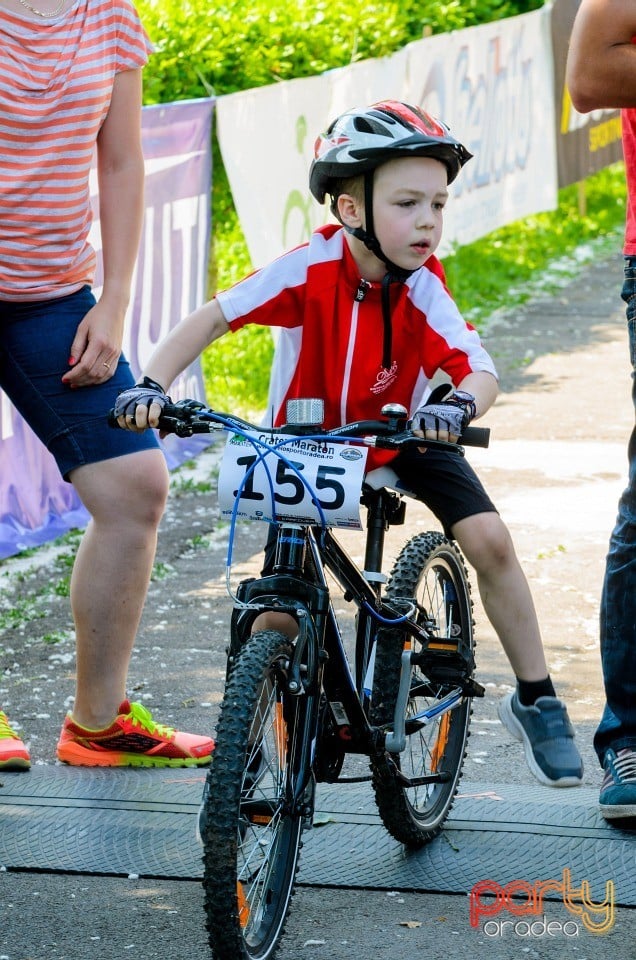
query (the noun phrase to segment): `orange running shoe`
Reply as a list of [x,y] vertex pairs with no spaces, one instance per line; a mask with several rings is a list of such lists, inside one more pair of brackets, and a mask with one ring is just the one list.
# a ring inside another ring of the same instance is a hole
[[29,753],[23,742],[10,726],[6,714],[0,711],[0,769],[9,771],[14,770],[28,770],[31,765]]
[[209,764],[215,744],[211,738],[176,731],[170,727],[154,722],[149,711],[139,703],[131,703],[126,699],[120,706],[118,715],[110,726],[101,730],[85,728],[76,723],[69,713],[65,719],[56,751],[58,759],[71,765],[84,766],[125,767],[188,767]]

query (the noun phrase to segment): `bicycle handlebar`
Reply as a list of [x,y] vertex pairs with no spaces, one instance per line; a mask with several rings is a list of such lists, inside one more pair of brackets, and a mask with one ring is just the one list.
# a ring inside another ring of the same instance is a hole
[[[438,440],[427,440],[414,434],[408,429],[406,420],[370,420],[358,421],[330,430],[289,424],[274,428],[264,428],[232,414],[220,413],[195,400],[184,400],[174,404],[165,404],[159,422],[159,429],[166,433],[172,433],[183,438],[198,434],[212,433],[217,430],[235,429],[239,432],[268,432],[299,437],[310,435],[314,436],[362,438],[367,445],[379,448],[396,450],[409,445],[432,446],[451,449],[459,453],[462,446],[488,447],[490,432],[489,428],[468,427],[456,443]],[[109,414],[109,425],[118,426],[112,410]]]

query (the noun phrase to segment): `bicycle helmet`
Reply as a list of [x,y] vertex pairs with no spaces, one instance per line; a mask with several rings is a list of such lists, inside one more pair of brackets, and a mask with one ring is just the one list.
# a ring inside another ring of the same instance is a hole
[[377,167],[395,158],[418,156],[438,159],[446,168],[449,185],[472,154],[450,134],[450,130],[444,123],[416,107],[397,100],[384,100],[365,108],[355,108],[339,116],[316,141],[309,179],[311,193],[322,204],[326,194],[331,194],[331,211],[338,220],[337,204],[339,185],[342,180],[358,176],[364,176],[365,228],[343,225],[345,229],[363,243],[388,268],[382,282],[382,306],[384,325],[384,340],[381,365],[388,370],[391,365],[392,332],[389,288],[392,282],[404,282],[413,272],[393,263],[384,253],[374,231],[373,214],[373,175]]
[[425,156],[439,159],[447,167],[449,184],[455,179],[461,168],[472,156],[466,148],[451,136],[449,128],[441,121],[413,106],[396,100],[386,100],[361,109],[355,108],[343,114],[331,123],[326,132],[317,138],[314,149],[314,158],[310,171],[310,190],[319,203],[323,203],[327,193],[332,194],[337,181],[371,171],[383,163],[398,157]]

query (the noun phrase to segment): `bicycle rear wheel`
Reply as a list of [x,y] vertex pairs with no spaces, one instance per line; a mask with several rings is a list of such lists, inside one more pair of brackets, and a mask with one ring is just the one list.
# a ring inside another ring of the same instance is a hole
[[298,770],[299,743],[303,735],[305,712],[300,698],[286,694],[286,671],[292,649],[288,639],[275,631],[257,632],[244,646],[228,678],[218,724],[215,752],[206,783],[199,827],[204,847],[204,883],[207,926],[213,956],[219,960],[265,960],[273,956],[283,932],[295,882],[303,822],[302,803],[294,801],[298,777],[304,774]]
[[[403,753],[371,759],[372,778],[377,806],[385,827],[398,841],[414,847],[422,846],[439,833],[452,805],[462,771],[471,714],[470,700],[463,697],[451,711],[434,718],[435,705],[459,686],[459,681],[470,678],[474,669],[472,604],[468,578],[462,557],[455,545],[440,533],[428,532],[416,536],[406,543],[396,561],[387,586],[387,598],[406,598],[417,601],[419,622],[424,623],[434,638],[418,666],[412,666],[410,693],[406,711],[407,743]],[[419,652],[421,645],[398,629],[383,629],[378,633],[371,711],[371,723],[391,725],[399,686],[401,655],[406,646]],[[425,725],[413,720],[409,730],[409,718],[426,710],[433,716]],[[402,781],[400,773],[410,780],[431,776],[435,782],[409,786]]]

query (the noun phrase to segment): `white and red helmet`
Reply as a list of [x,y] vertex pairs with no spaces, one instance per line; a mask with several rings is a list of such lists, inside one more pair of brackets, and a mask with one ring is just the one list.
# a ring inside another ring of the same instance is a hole
[[319,203],[324,202],[326,193],[332,195],[336,181],[366,173],[394,158],[413,156],[433,157],[444,164],[448,172],[448,183],[452,182],[472,154],[450,134],[450,130],[444,123],[414,106],[395,100],[384,100],[365,108],[349,110],[331,123],[326,132],[317,138],[314,149],[314,158],[310,171],[310,190]]

